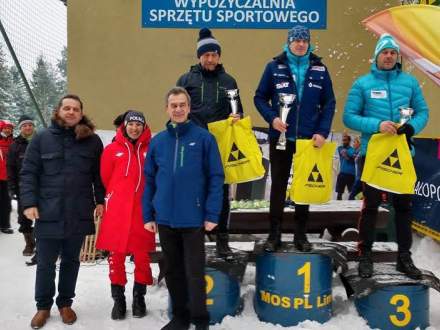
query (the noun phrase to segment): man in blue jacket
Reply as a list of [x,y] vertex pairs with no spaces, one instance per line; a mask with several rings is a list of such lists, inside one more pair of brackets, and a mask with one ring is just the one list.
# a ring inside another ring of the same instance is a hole
[[[354,83],[347,98],[343,117],[344,123],[347,127],[362,132],[360,156],[362,168],[365,161],[368,142],[372,134],[383,133],[392,135],[397,134],[405,134],[408,141],[408,146],[412,146],[411,137],[421,131],[426,125],[428,118],[428,109],[418,82],[414,77],[401,71],[401,65],[398,60],[400,50],[399,46],[391,35],[385,33],[379,39],[374,52],[374,60],[371,66],[371,72],[357,79]],[[374,241],[376,224],[379,204],[381,203],[381,191],[364,183],[363,187],[364,203],[361,213],[359,228],[359,239],[358,248],[360,259],[358,268],[360,276],[367,278],[373,275],[373,264],[371,256],[371,251]],[[410,252],[412,243],[411,220],[411,203],[412,195],[390,193],[395,211],[396,230],[398,247],[397,270],[405,273],[415,279],[420,278],[421,272],[413,263]],[[412,118],[405,124],[401,126],[397,124],[400,118],[399,107],[411,107],[414,111]]]
[[[321,62],[321,58],[312,53],[313,47],[310,43],[310,32],[306,27],[296,26],[288,32],[287,42],[284,47],[284,51],[267,64],[254,97],[254,103],[260,113],[269,125],[271,174],[272,182],[270,197],[270,233],[264,247],[266,251],[274,251],[281,245],[281,225],[285,200],[287,184],[292,164],[292,159],[296,149],[296,139],[313,139],[316,148],[322,147],[329,133],[335,109],[335,99],[330,76],[326,66]],[[308,251],[312,248],[306,237],[306,224],[309,214],[309,205],[295,205],[295,218],[294,243],[299,250]],[[287,123],[282,122],[279,115],[279,93],[295,94],[296,98],[287,117]],[[287,141],[286,150],[277,150],[276,146],[281,132],[285,132]]]
[[213,230],[217,225],[222,207],[224,173],[218,148],[215,139],[211,134],[188,119],[190,108],[190,96],[183,87],[175,87],[166,94],[166,111],[170,118],[165,130],[156,135],[151,141],[145,164],[146,184],[143,199],[143,217],[146,229],[153,232],[158,231],[165,264],[165,277],[172,304],[172,320],[161,330],[188,329],[191,322],[200,330],[209,328],[209,315],[206,308],[206,295],[204,274],[205,260],[204,232]]

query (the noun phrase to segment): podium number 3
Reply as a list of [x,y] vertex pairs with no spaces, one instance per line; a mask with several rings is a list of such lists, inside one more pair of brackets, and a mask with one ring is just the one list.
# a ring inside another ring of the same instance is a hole
[[[206,293],[209,294],[212,290],[214,286],[214,281],[212,277],[208,275],[205,275],[206,287]],[[215,300],[210,298],[206,300],[206,305],[213,305]]]
[[304,293],[306,294],[310,293],[310,287],[311,269],[311,262],[306,262],[299,270],[298,268],[297,274],[298,276],[303,275],[304,275]]
[[390,304],[395,305],[399,305],[396,310],[397,312],[402,314],[403,318],[395,315],[390,315],[389,317],[392,324],[399,327],[403,327],[409,324],[411,320],[411,313],[409,309],[410,305],[410,301],[408,297],[406,295],[398,294],[393,296],[392,296],[390,300]]

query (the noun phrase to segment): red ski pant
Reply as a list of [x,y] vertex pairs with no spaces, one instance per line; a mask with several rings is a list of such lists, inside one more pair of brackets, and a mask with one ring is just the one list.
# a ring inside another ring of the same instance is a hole
[[[140,284],[150,285],[153,283],[152,274],[150,266],[150,258],[148,252],[144,251],[137,251],[133,253],[134,259],[135,268],[134,273],[134,281]],[[109,259],[108,257],[109,265],[109,277],[112,284],[124,286],[127,282],[125,267],[125,262],[127,254],[123,253],[110,252]]]

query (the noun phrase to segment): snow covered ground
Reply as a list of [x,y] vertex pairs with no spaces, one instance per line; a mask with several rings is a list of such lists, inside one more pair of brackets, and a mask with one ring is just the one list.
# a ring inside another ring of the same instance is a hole
[[[50,330],[59,329],[116,329],[121,330],[128,329],[132,330],[141,329],[159,329],[168,321],[167,312],[168,296],[166,288],[162,282],[159,286],[148,287],[147,302],[149,313],[146,318],[138,319],[132,318],[130,308],[133,277],[133,265],[127,261],[127,267],[129,282],[126,289],[128,300],[128,318],[123,321],[114,321],[110,319],[110,313],[112,306],[108,276],[108,268],[106,260],[93,265],[83,264],[80,269],[75,299],[73,307],[78,314],[78,320],[73,326],[66,326],[62,323],[56,308],[52,308],[52,315],[44,329]],[[0,234],[0,330],[19,329],[28,329],[30,321],[35,311],[34,292],[35,266],[29,268],[23,264],[28,258],[22,257],[21,252],[24,244],[22,236],[17,231],[12,235]],[[366,330],[370,329],[362,318],[358,316],[352,301],[348,299],[338,276],[334,276],[333,291],[333,305],[334,317],[324,324],[306,321],[295,327],[285,328],[265,323],[259,321],[253,310],[252,300],[255,289],[254,283],[255,267],[249,265],[241,288],[245,303],[244,310],[240,316],[224,318],[223,323],[210,327],[215,330],[243,329],[317,329],[340,330]],[[416,264],[425,269],[433,271],[436,276],[440,278],[440,245],[430,239],[415,237],[413,251]],[[430,320],[431,326],[429,330],[440,329],[440,293],[430,289]],[[157,265],[153,265],[153,272],[156,277],[159,271]],[[237,243],[234,247],[244,248],[247,243]],[[12,221],[16,230],[16,216],[14,215]]]

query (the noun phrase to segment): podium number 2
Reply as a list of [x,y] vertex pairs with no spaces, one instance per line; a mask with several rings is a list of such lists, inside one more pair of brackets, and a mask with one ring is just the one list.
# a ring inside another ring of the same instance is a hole
[[[214,281],[212,277],[208,275],[205,275],[206,287],[206,293],[209,294],[212,290],[214,286]],[[206,305],[213,305],[215,300],[210,298],[206,300]]]
[[395,305],[399,305],[396,310],[398,314],[399,313],[403,314],[403,318],[395,315],[390,315],[389,317],[392,324],[399,327],[403,327],[409,324],[411,320],[411,313],[409,309],[410,305],[410,301],[409,299],[406,295],[398,294],[393,296],[392,296],[390,300],[390,304]]
[[297,275],[304,275],[304,293],[306,294],[310,293],[310,287],[311,269],[311,264],[310,262],[306,262],[297,272]]

